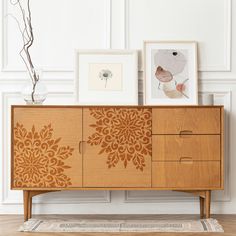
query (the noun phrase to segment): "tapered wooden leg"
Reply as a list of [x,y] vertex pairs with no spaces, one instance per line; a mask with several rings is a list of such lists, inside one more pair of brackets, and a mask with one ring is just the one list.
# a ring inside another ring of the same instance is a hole
[[46,193],[50,192],[54,192],[59,191],[61,190],[41,191],[25,190],[23,191],[24,207],[24,221],[27,221],[30,217],[31,219],[32,213],[32,198],[35,196]]
[[204,198],[200,196],[199,198],[200,204],[200,218],[203,219],[204,217],[204,205],[205,199]]
[[210,218],[210,211],[211,197],[211,191],[209,190],[206,191],[205,206],[206,214],[206,218]]
[[24,206],[24,221],[27,221],[28,220],[28,216],[29,208],[28,210],[29,206],[29,191],[25,190],[23,192]]
[[28,206],[28,218],[29,220],[32,216],[32,197],[30,193],[29,197]]

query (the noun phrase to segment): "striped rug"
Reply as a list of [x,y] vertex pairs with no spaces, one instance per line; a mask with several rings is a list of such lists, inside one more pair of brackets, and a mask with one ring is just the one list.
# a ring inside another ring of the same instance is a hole
[[19,231],[26,232],[224,232],[222,227],[217,220],[213,219],[191,220],[101,220],[97,219],[75,220],[55,220],[51,219],[47,220],[43,219],[31,219],[26,222],[20,227]]

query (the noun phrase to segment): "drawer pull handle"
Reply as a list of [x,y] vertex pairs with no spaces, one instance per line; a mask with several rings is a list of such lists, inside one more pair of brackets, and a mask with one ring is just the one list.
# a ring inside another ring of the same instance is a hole
[[186,163],[191,164],[193,163],[193,161],[192,157],[180,157],[179,161],[182,163]]
[[79,153],[82,154],[82,147],[83,141],[80,141],[79,144]]
[[79,141],[79,153],[82,154],[83,154],[83,141]]
[[83,141],[80,141],[79,144],[79,152],[80,154],[84,154],[85,150],[85,145],[83,144],[87,142]]
[[[184,135],[189,135],[193,133],[191,130],[183,130],[179,132],[179,135],[180,137],[183,137]],[[185,137],[186,137],[186,136]]]

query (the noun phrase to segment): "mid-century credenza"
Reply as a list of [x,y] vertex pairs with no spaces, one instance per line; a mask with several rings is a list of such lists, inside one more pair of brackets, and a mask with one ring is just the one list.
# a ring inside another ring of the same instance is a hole
[[219,190],[224,188],[224,110],[222,106],[45,106],[30,106],[12,106],[12,135],[11,188],[17,190],[24,190],[24,219],[27,220],[31,217],[32,201],[33,196],[51,191],[72,190],[169,190],[187,192],[199,196],[200,202],[200,216],[210,218],[210,212],[211,190]]

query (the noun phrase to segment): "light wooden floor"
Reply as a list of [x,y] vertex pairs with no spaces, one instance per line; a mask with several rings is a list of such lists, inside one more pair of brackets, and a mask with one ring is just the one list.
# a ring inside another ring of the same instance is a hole
[[[137,235],[149,235],[147,236],[156,235],[170,236],[177,235],[179,236],[184,234],[176,233],[39,233],[41,234],[33,233],[27,233],[17,232],[18,227],[23,223],[23,215],[0,215],[0,236],[21,236],[25,235],[30,236],[42,235],[47,236],[47,235],[60,236],[65,236],[63,235],[72,236],[77,235],[90,236],[119,235],[119,234],[132,236]],[[73,215],[49,215],[45,216],[39,216],[35,217],[45,218],[62,219],[62,218],[71,219],[83,218],[84,219],[94,218],[107,219],[125,219],[129,218],[134,219],[198,219],[200,215],[121,215],[99,215],[94,216],[88,215],[79,216]],[[212,215],[212,219],[213,218],[217,219],[224,229],[225,233],[207,233],[207,235],[217,235],[232,236],[236,236],[236,215]],[[192,235],[206,235],[206,233],[184,233],[185,236]]]

